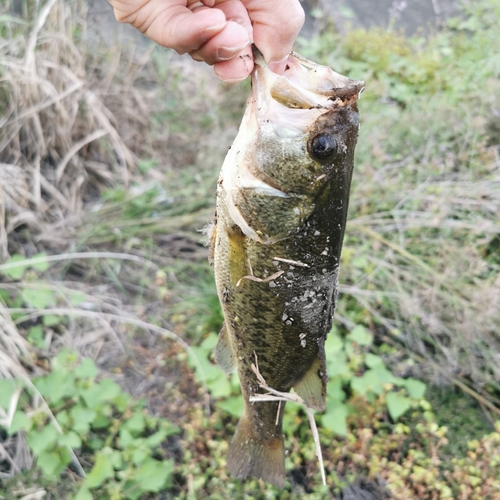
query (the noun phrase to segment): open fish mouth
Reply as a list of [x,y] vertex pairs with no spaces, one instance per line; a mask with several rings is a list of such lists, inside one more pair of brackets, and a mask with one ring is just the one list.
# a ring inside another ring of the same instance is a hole
[[[224,190],[229,212],[233,220],[247,237],[264,244],[270,244],[288,237],[292,228],[305,220],[314,207],[302,198],[315,188],[315,179],[325,175],[317,158],[310,158],[310,136],[322,115],[350,107],[355,108],[359,94],[364,88],[364,82],[355,81],[335,72],[331,68],[314,63],[293,52],[289,55],[283,75],[279,75],[270,70],[259,50],[254,47],[255,69],[252,75],[252,89],[238,134],[222,166],[220,188]],[[283,217],[288,213],[289,229],[277,232],[263,224],[259,224],[252,208],[257,197],[262,205],[266,199],[282,199]],[[265,156],[268,151],[274,151],[281,147],[282,162]],[[299,164],[304,172],[287,172],[286,164]],[[268,166],[272,164],[282,166],[281,173]],[[328,143],[324,141],[320,146],[328,149]],[[307,176],[306,170],[310,171],[312,179]],[[347,147],[343,144],[336,144],[339,148]]]

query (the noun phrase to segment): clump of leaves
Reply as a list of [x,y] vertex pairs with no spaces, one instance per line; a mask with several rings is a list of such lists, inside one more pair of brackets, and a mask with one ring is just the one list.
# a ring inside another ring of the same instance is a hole
[[[28,444],[45,478],[56,481],[71,463],[82,476],[86,476],[74,453],[77,449],[80,457],[93,464],[81,486],[75,500],[94,499],[96,494],[106,494],[111,498],[139,499],[145,493],[156,493],[171,486],[174,462],[160,445],[171,435],[178,432],[178,428],[166,420],[150,416],[144,409],[145,401],[135,401],[110,379],[96,380],[98,371],[93,361],[87,358],[80,361],[76,354],[63,349],[52,361],[51,373],[33,379],[33,386],[27,385],[16,409],[12,403],[18,384],[12,380],[0,380],[0,410],[9,410],[12,416],[0,423],[0,427],[10,435],[22,432],[26,433]],[[29,400],[41,397],[47,404],[46,411],[32,411]]]

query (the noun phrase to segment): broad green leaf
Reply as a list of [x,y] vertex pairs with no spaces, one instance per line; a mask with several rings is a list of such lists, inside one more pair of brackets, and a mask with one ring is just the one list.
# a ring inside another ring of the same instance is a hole
[[328,336],[325,342],[325,348],[326,358],[330,360],[330,356],[334,355],[343,349],[344,345],[343,341],[340,337],[336,332],[332,331]]
[[362,346],[366,346],[371,345],[373,339],[373,335],[362,325],[356,325],[351,331],[347,337],[350,340]]
[[327,387],[327,395],[328,405],[333,403],[335,404],[344,402],[346,396],[344,391],[342,388],[342,382],[340,377],[336,377],[329,380]]
[[121,387],[117,383],[110,379],[104,379],[98,384],[99,394],[99,399],[102,401],[107,401],[112,400],[119,396],[122,391]]
[[75,379],[73,374],[63,370],[56,369],[46,376],[41,377],[34,380],[35,387],[40,391],[41,395],[53,405],[58,405],[66,397],[70,397],[74,396],[76,390],[75,383]]
[[100,486],[108,479],[112,478],[114,474],[114,470],[108,453],[98,452],[95,464],[91,471],[87,476],[87,484],[89,488],[95,488]]
[[167,432],[163,430],[160,430],[155,433],[147,438],[146,439],[145,441],[147,445],[151,448],[155,448],[159,446],[164,442],[167,437]]
[[218,340],[218,336],[216,334],[212,333],[211,333],[203,340],[200,346],[203,349],[209,352],[212,352],[216,345]]
[[25,289],[22,294],[26,303],[34,308],[39,309],[44,309],[49,306],[55,304],[56,300],[54,294],[51,290],[42,288],[35,289]]
[[29,265],[34,269],[44,272],[45,271],[49,268],[49,264],[47,260],[47,255],[44,251],[40,253],[36,254],[31,257]]
[[32,429],[28,434],[28,443],[34,454],[38,456],[44,451],[49,450],[57,441],[59,435],[57,431],[53,425],[49,424],[40,430]]
[[23,412],[18,410],[14,413],[11,425],[8,430],[8,434],[12,435],[16,433],[21,430],[25,430],[26,431],[30,430],[33,423],[31,418],[30,418]]
[[221,372],[219,379],[212,381],[208,384],[210,391],[214,398],[225,398],[230,396],[232,392],[231,384],[228,378]]
[[70,415],[73,421],[72,429],[81,435],[87,434],[90,428],[90,423],[95,419],[97,414],[94,410],[80,406],[81,405],[75,405],[70,411]]
[[340,376],[349,377],[350,371],[347,361],[346,353],[343,351],[339,351],[327,358],[328,375],[333,378],[333,377]]
[[426,384],[418,380],[413,379],[409,378],[410,379],[405,379],[404,384],[403,384],[406,388],[410,396],[415,399],[419,399],[424,397],[427,388]]
[[4,410],[8,410],[10,405],[11,399],[16,389],[16,384],[14,380],[10,379],[0,379],[0,407],[4,409]]
[[379,365],[384,365],[384,363],[381,357],[377,355],[375,355],[371,353],[367,353],[365,357],[365,364],[370,368],[374,368]]
[[56,419],[62,429],[64,429],[68,427],[70,423],[71,419],[70,420],[69,414],[67,410],[61,410],[63,411],[59,411],[56,415]]
[[396,420],[404,414],[411,406],[411,400],[408,398],[398,393],[394,392],[389,392],[386,399],[388,411],[392,419]]
[[347,425],[346,421],[348,413],[348,409],[347,406],[341,403],[337,403],[334,407],[328,407],[324,415],[322,415],[321,420],[323,426],[329,429],[336,434],[343,436],[347,436]]
[[136,436],[143,432],[145,428],[145,421],[143,413],[135,413],[132,417],[126,420],[123,425],[123,428],[127,429],[132,435],[132,436]]
[[16,264],[17,262],[26,261],[25,257],[18,255],[13,255],[4,265],[0,266],[0,273],[4,274],[14,280],[18,280],[21,279],[25,271],[29,265],[25,263],[21,264]]
[[119,431],[119,433],[120,447],[123,449],[129,446],[133,443],[135,439],[130,432],[130,431],[123,427],[121,427]]
[[86,484],[84,483],[79,490],[77,494],[74,498],[73,500],[94,500],[94,496],[90,493],[88,488]]
[[59,324],[62,322],[63,318],[60,316],[55,315],[51,314],[48,314],[43,316],[42,321],[45,326],[54,326]]
[[132,462],[137,465],[139,465],[143,463],[149,456],[151,452],[152,451],[143,445],[139,447],[134,449],[132,453]]
[[37,463],[38,467],[42,470],[45,476],[49,479],[56,479],[64,469],[67,465],[61,460],[61,456],[55,451],[43,451],[38,457]]
[[139,468],[134,475],[134,481],[138,483],[143,491],[150,492],[158,492],[171,484],[171,479],[174,468],[174,463],[172,460],[168,460],[161,462],[152,459],[148,459],[146,463]]
[[244,406],[243,399],[241,396],[235,396],[219,402],[215,404],[218,408],[226,412],[235,417],[240,417],[242,414]]
[[29,328],[28,333],[28,340],[31,344],[40,349],[46,349],[46,344],[43,329],[41,325],[36,325]]
[[77,449],[81,447],[82,443],[80,436],[75,432],[74,431],[70,431],[66,434],[62,435],[60,435],[58,439],[58,443],[62,446],[67,446],[71,448],[72,449]]
[[74,371],[76,377],[86,379],[92,379],[98,374],[98,370],[94,362],[91,358],[84,358]]

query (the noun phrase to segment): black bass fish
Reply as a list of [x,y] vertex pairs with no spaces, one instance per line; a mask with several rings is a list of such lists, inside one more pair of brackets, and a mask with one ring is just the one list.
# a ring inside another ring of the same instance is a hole
[[215,360],[226,373],[238,370],[245,407],[229,449],[228,466],[231,475],[237,478],[257,477],[280,487],[285,485],[284,444],[282,417],[284,402],[249,402],[250,397],[263,392],[251,365],[258,361],[259,370],[269,387],[286,393],[293,388],[309,407],[320,410],[325,408],[327,378],[324,345],[326,337],[331,328],[337,293],[340,255],[347,213],[354,153],[359,127],[357,99],[365,83],[354,81],[293,53],[289,56],[284,74],[280,76],[270,70],[259,52],[255,49],[255,69],[252,75],[252,90],[239,132],[224,161],[218,183],[215,223],[209,237],[218,293],[225,319],[215,351]]

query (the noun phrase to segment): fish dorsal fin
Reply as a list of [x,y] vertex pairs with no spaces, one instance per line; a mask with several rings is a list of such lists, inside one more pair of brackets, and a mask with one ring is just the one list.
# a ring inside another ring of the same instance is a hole
[[235,371],[236,367],[236,360],[235,355],[231,347],[225,323],[223,323],[222,327],[219,333],[218,340],[214,352],[214,358],[219,367],[227,374],[230,374]]
[[298,383],[294,385],[294,390],[305,402],[308,407],[321,411],[325,410],[326,404],[326,385],[327,381],[326,364],[324,359],[316,358],[311,366],[302,379]]

